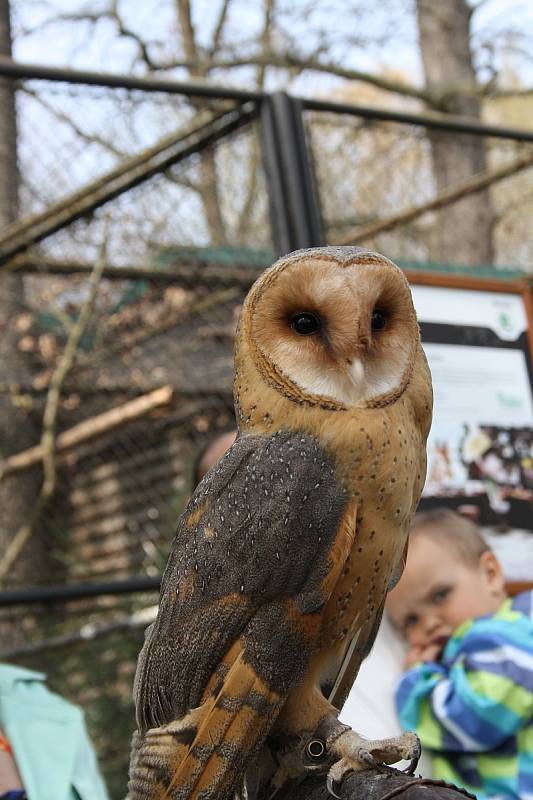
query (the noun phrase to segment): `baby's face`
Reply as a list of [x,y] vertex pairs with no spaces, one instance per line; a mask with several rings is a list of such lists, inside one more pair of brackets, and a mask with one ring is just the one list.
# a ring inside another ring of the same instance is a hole
[[387,610],[394,624],[405,636],[412,646],[425,647],[436,645],[442,649],[454,630],[467,619],[477,617],[496,612],[504,599],[504,582],[499,564],[492,553],[483,553],[477,565],[466,564],[454,549],[434,541],[427,535],[415,537],[410,543],[405,570],[398,584],[388,595]]

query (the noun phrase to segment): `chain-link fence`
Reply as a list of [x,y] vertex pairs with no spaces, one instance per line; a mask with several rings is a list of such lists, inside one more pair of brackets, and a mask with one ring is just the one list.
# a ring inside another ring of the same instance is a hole
[[439,228],[447,222],[439,217],[440,210],[469,214],[469,205],[480,193],[470,193],[471,185],[488,179],[489,200],[493,217],[491,232],[493,247],[492,258],[484,261],[481,247],[477,262],[490,268],[531,270],[533,248],[527,232],[533,207],[533,189],[530,170],[523,166],[531,161],[531,144],[514,140],[452,132],[439,134],[447,141],[460,139],[464,146],[483,150],[486,158],[485,171],[449,185],[447,192],[439,188],[435,179],[430,141],[424,127],[403,123],[362,120],[355,116],[308,111],[306,118],[314,155],[326,242],[348,243],[356,240],[368,247],[387,254],[404,264],[436,262],[449,265],[461,261],[456,248],[449,250],[439,241]]
[[[275,251],[269,214],[281,213],[273,204],[260,98],[208,97],[137,88],[33,78],[22,81],[15,74],[9,79],[17,90],[17,123],[19,222],[0,233],[0,258],[13,281],[0,284],[9,307],[14,352],[25,368],[13,378],[3,369],[1,394],[23,419],[33,445],[3,455],[3,490],[24,495],[26,515],[6,522],[3,544],[17,540],[20,546],[0,559],[4,596],[0,617],[4,633],[3,658],[48,672],[50,685],[85,708],[113,799],[124,796],[130,736],[134,726],[131,698],[132,677],[144,629],[157,601],[157,580],[166,561],[176,520],[192,487],[194,467],[206,443],[234,426],[231,386],[233,334],[239,307],[256,274],[271,262]],[[425,126],[308,107],[303,116],[312,154],[325,241],[346,241],[363,226],[374,226],[403,210],[427,204],[428,210],[366,235],[365,244],[410,263],[427,260],[434,248],[437,209],[428,207],[437,196]],[[490,188],[497,219],[495,265],[518,267],[532,262],[525,232],[533,198],[525,169],[533,156],[524,137],[490,139],[487,158],[492,171],[521,157],[525,166]],[[62,586],[78,588],[70,598],[49,592],[29,598],[24,589]],[[54,491],[42,498],[43,464],[54,470]],[[100,261],[105,270],[91,298],[89,273]],[[43,438],[44,409],[53,416],[48,439]],[[64,373],[54,405],[52,395],[61,369]],[[77,334],[75,360],[65,355]],[[91,313],[80,331],[80,322],[91,301]],[[143,591],[126,591],[132,578]],[[438,261],[451,261],[450,253],[442,253]],[[298,216],[299,209],[281,211]]]

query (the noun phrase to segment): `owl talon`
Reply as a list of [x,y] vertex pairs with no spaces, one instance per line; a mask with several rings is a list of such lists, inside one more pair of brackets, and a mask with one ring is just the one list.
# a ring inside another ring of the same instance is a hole
[[337,781],[341,780],[347,772],[371,768],[375,769],[382,765],[392,764],[403,759],[409,760],[409,764],[405,772],[412,775],[416,768],[421,752],[420,742],[416,734],[410,732],[388,739],[372,741],[366,740],[353,731],[349,730],[339,736],[331,746],[331,755],[338,758],[331,768],[330,773]]
[[336,782],[329,772],[326,781],[326,786],[329,794],[338,800],[343,800],[335,791],[334,786]]
[[421,748],[420,741],[418,741],[416,748],[411,757],[409,765],[402,771],[408,775],[413,775],[415,771],[419,761],[421,754]]

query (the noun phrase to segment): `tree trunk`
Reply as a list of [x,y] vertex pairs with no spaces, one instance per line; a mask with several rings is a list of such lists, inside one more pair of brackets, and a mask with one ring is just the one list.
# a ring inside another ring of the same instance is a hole
[[[204,208],[211,246],[227,244],[226,231],[220,203],[218,178],[215,153],[215,146],[205,149],[201,154],[199,192]],[[200,52],[197,43],[195,30],[192,21],[190,0],[176,0],[176,9],[182,44],[186,59],[189,63],[189,73],[192,78],[209,79],[209,61],[204,58]],[[202,101],[197,102],[193,100],[192,104],[199,108],[206,107]]]
[[[427,87],[436,99],[435,105],[441,110],[480,119],[480,104],[470,46],[470,24],[471,12],[464,0],[417,0],[417,13],[421,52]],[[452,204],[438,213],[434,252],[430,255],[437,260],[472,264],[492,264],[494,255],[492,238],[493,220],[489,191],[485,190]],[[483,137],[429,132],[435,179],[438,193],[470,176],[487,170],[486,144]]]
[[[15,322],[24,304],[24,289],[22,275],[14,273],[8,273],[5,269],[0,271],[0,454],[2,458],[35,444],[38,436],[26,413],[16,403],[17,385],[26,384],[32,379],[25,355],[18,349]],[[17,218],[18,204],[17,133],[15,111],[15,98],[13,81],[0,78],[0,230]],[[0,482],[0,551],[5,551],[6,545],[18,529],[26,520],[38,490],[39,482],[39,469],[34,469]],[[11,41],[9,3],[5,0],[0,5],[0,54],[11,55]],[[17,575],[23,575],[26,570],[23,561],[16,569]]]
[[210,239],[210,244],[213,246],[225,245],[228,243],[226,234],[224,221],[222,216],[219,191],[218,177],[216,163],[215,150],[214,146],[205,150],[201,155],[201,171],[200,194],[204,206]]

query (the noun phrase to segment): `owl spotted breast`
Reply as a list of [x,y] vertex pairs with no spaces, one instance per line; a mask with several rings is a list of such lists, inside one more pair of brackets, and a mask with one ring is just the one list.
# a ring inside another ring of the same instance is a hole
[[245,301],[236,338],[234,395],[239,434],[234,445],[199,485],[181,518],[163,579],[158,617],[148,631],[138,665],[134,690],[138,729],[133,739],[129,791],[131,800],[232,800],[237,797],[270,797],[311,770],[323,769],[331,792],[347,772],[378,762],[393,763],[404,757],[416,761],[419,745],[414,733],[370,743],[337,720],[338,711],[376,634],[386,594],[403,570],[409,525],[424,483],[426,464],[425,444],[431,421],[432,389],[409,288],[402,271],[383,256],[353,247],[328,247],[294,252],[276,263],[257,280]]

